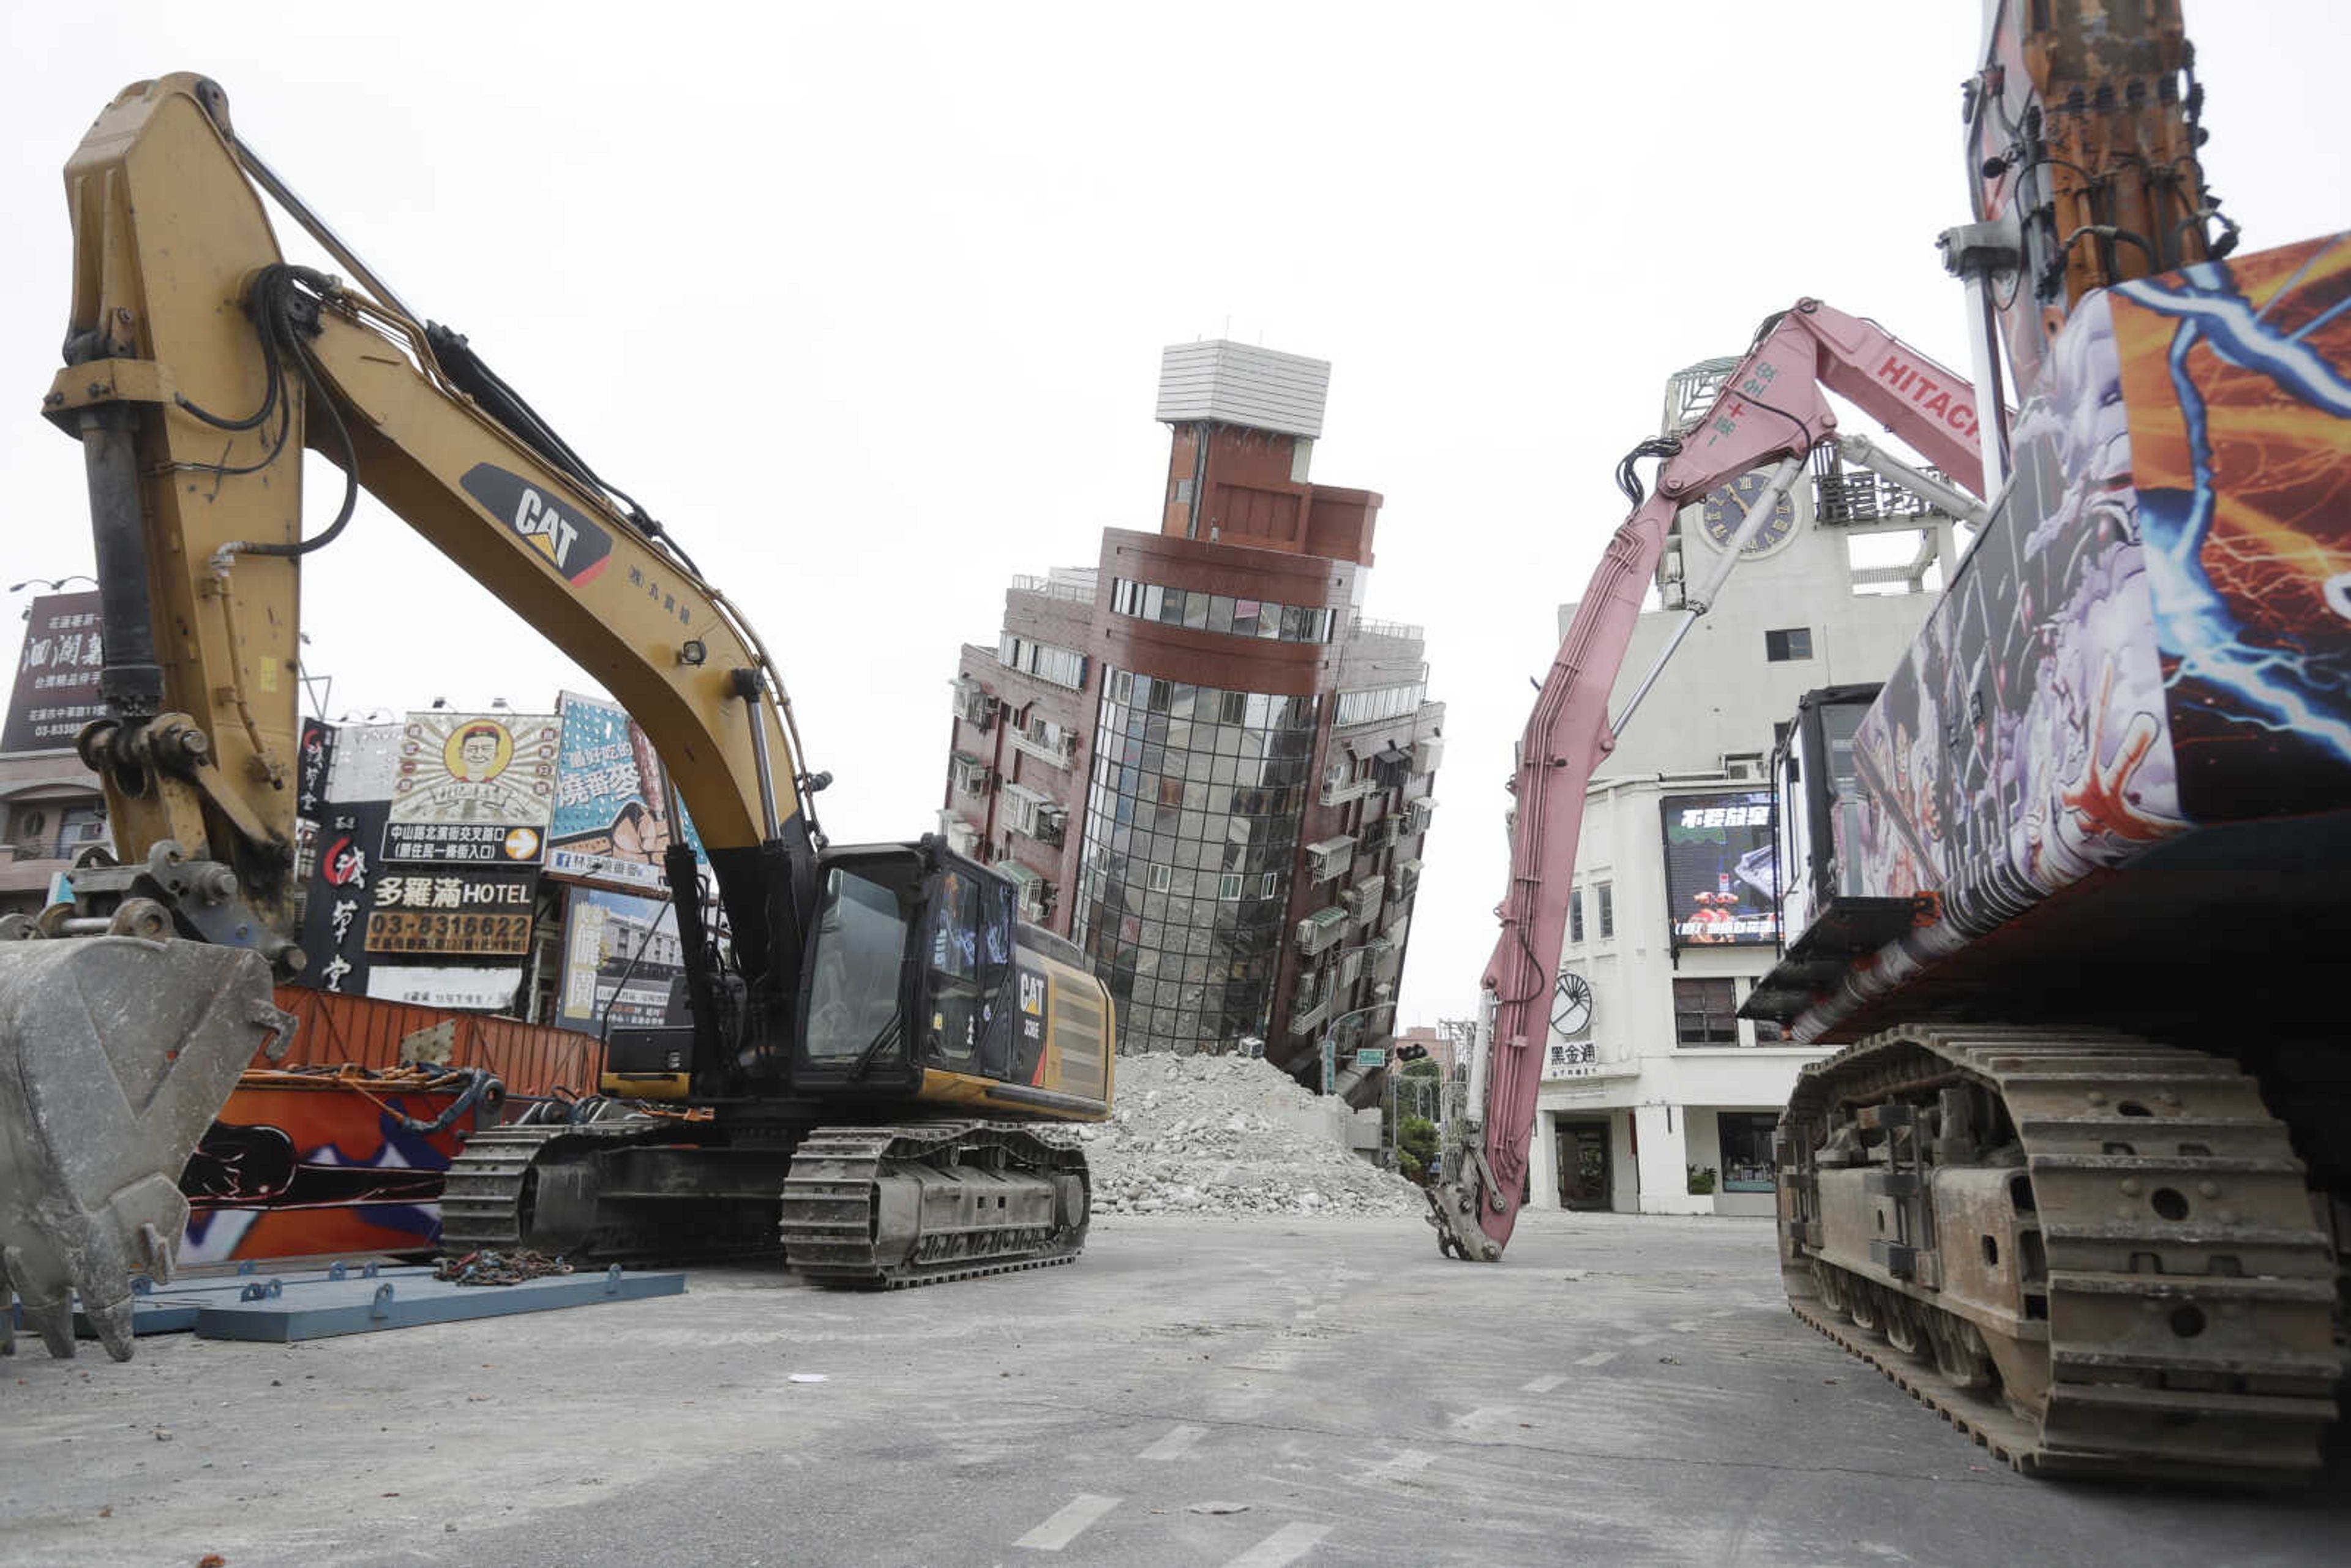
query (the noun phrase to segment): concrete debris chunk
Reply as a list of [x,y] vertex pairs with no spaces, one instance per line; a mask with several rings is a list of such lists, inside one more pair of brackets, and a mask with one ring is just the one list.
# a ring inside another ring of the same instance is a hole
[[1119,1057],[1112,1120],[1081,1129],[1093,1177],[1093,1209],[1098,1214],[1183,1214],[1245,1219],[1258,1218],[1410,1216],[1426,1207],[1418,1188],[1345,1145],[1343,1106],[1307,1092],[1277,1068],[1259,1059],[1150,1053]]

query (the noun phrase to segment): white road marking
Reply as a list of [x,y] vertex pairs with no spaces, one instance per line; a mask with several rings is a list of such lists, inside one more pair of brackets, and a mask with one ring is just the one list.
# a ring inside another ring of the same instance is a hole
[[1614,1359],[1619,1353],[1613,1351],[1601,1351],[1577,1359],[1574,1364],[1583,1367],[1594,1367],[1603,1365]]
[[1672,1332],[1685,1333],[1694,1332],[1698,1325],[1696,1320],[1684,1320],[1671,1323],[1669,1327]]
[[1734,1315],[1734,1309],[1726,1309],[1707,1314],[1709,1319],[1719,1319]]
[[[1540,1395],[1551,1393],[1567,1381],[1564,1375],[1552,1375],[1532,1380],[1521,1385],[1522,1391]],[[1592,1364],[1587,1361],[1577,1364]]]
[[1015,1546],[1058,1552],[1120,1504],[1122,1499],[1082,1493],[1072,1501],[1014,1542]]
[[1466,1429],[1499,1414],[1500,1407],[1477,1407],[1452,1418],[1450,1426],[1458,1429]]
[[1626,1343],[1628,1347],[1636,1348],[1656,1343],[1659,1336],[1654,1335],[1642,1335],[1628,1339]]
[[1330,1524],[1298,1521],[1285,1525],[1227,1564],[1225,1568],[1282,1568],[1312,1550],[1332,1528]]
[[1180,1424],[1157,1441],[1142,1451],[1137,1458],[1145,1460],[1172,1460],[1185,1456],[1208,1431],[1207,1427]]

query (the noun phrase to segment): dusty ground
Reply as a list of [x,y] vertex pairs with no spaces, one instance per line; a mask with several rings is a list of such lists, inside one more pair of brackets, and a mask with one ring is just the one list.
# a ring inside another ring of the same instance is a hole
[[880,1297],[817,1292],[785,1273],[698,1271],[684,1298],[277,1347],[150,1338],[131,1365],[30,1354],[0,1364],[1,1563],[2254,1563],[2339,1562],[2351,1509],[2346,1467],[2304,1496],[2265,1501],[2063,1487],[2022,1479],[1789,1316],[1779,1300],[1768,1224],[1535,1213],[1499,1267],[1443,1263],[1420,1221],[1106,1219],[1077,1266]]

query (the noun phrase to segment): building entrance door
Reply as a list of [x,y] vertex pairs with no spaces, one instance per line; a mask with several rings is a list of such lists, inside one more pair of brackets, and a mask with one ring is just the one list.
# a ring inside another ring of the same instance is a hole
[[1610,1139],[1608,1124],[1604,1121],[1573,1123],[1562,1121],[1556,1126],[1558,1184],[1562,1207],[1572,1210],[1604,1211],[1610,1208]]

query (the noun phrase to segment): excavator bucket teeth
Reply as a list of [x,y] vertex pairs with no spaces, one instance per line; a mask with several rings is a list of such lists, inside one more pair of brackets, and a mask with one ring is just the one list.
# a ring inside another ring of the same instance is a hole
[[19,1299],[25,1322],[57,1357],[73,1355],[77,1295],[80,1312],[115,1360],[131,1358],[132,1276],[169,1281],[189,1210],[177,1181],[194,1147],[258,1050],[282,1057],[296,1020],[273,1005],[270,968],[256,952],[190,942],[105,936],[0,944],[0,1270]]

